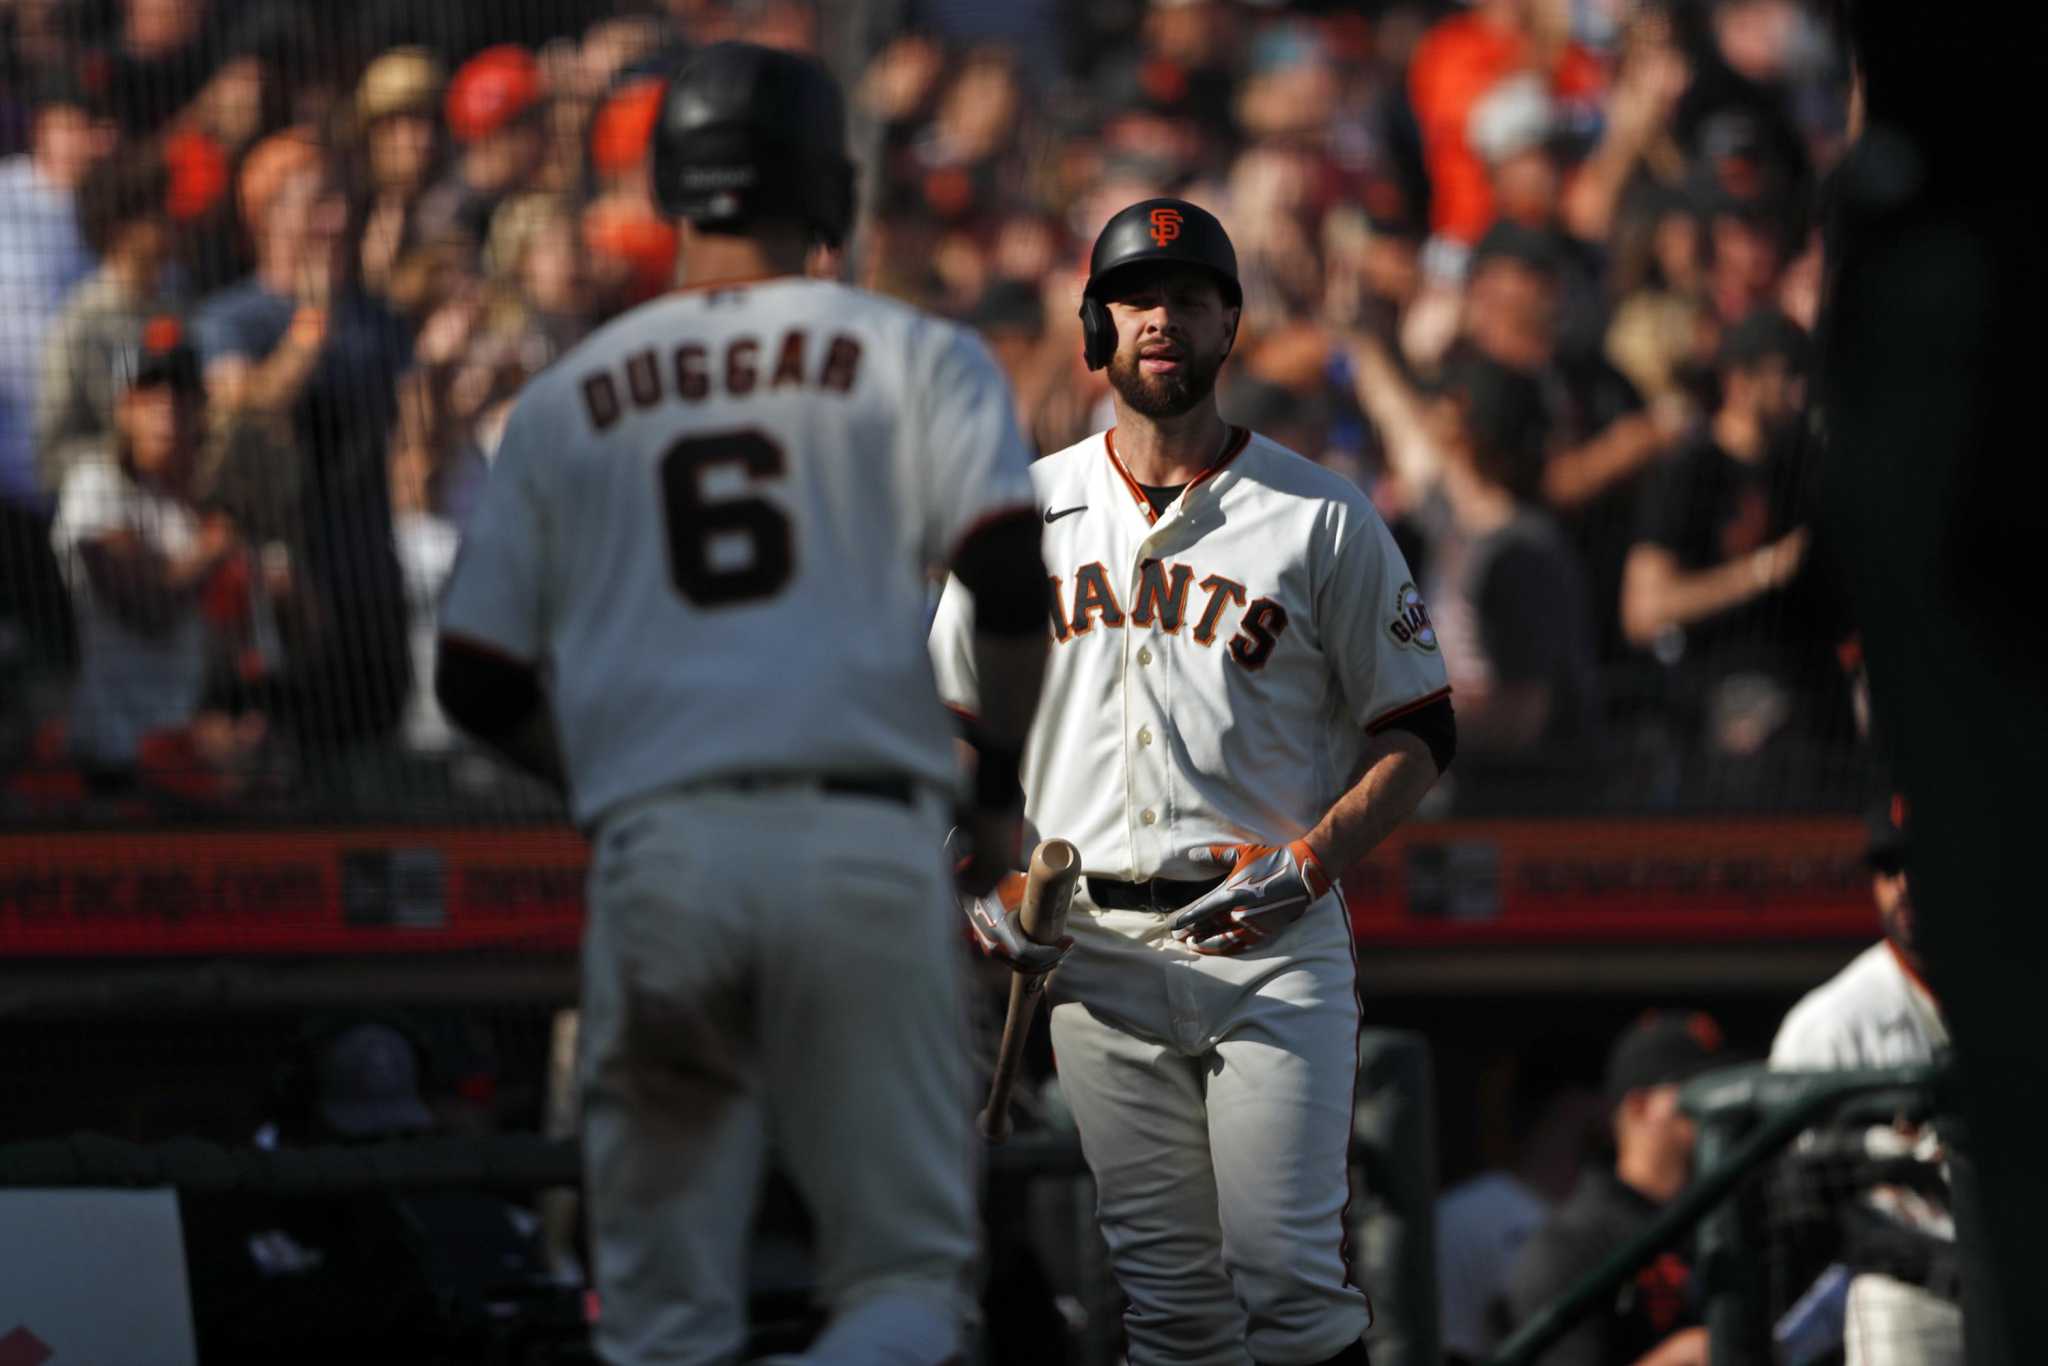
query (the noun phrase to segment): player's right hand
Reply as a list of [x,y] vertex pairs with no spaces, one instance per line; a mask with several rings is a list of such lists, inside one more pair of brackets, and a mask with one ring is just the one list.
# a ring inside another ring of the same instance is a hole
[[1023,933],[1019,912],[1027,881],[1024,873],[1008,872],[987,895],[961,897],[962,909],[983,953],[1001,960],[1021,975],[1039,975],[1055,968],[1072,948],[1074,940],[1065,934],[1053,945],[1040,945]]

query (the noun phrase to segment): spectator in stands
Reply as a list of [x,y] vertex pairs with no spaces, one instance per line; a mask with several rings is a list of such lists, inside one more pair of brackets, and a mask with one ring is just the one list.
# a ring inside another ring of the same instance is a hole
[[653,200],[649,148],[661,101],[662,83],[649,77],[630,81],[609,96],[593,120],[588,159],[597,181],[597,192],[582,213],[582,240],[590,254],[590,276],[613,310],[637,304],[675,285],[678,233],[673,221],[659,211]]
[[44,341],[68,294],[93,269],[93,257],[78,225],[76,192],[89,171],[113,150],[117,134],[99,98],[68,73],[43,73],[34,93],[29,150],[0,164],[0,500],[35,507],[45,503],[34,469],[32,430]]
[[142,137],[161,128],[174,113],[188,104],[218,68],[227,15],[215,0],[120,0],[115,31],[95,59],[109,68],[108,89],[124,131]]
[[1825,61],[1826,46],[1804,23],[1796,0],[1722,0],[1710,6],[1673,6],[1673,37],[1693,74],[1672,116],[1674,135],[1696,167],[1721,191],[1738,198],[1798,201],[1810,190],[1811,167],[1807,148],[1791,112],[1790,86],[1796,67],[1813,62],[1796,50],[1803,47]]
[[1604,348],[1607,358],[1660,414],[1659,426],[1666,431],[1684,430],[1711,404],[1714,389],[1713,358],[1720,331],[1705,297],[1702,224],[1692,199],[1677,190],[1657,190],[1644,195],[1640,208],[1617,226],[1611,284],[1616,300],[1605,331]]
[[169,171],[161,157],[152,152],[102,162],[89,173],[79,189],[79,220],[86,241],[101,267],[73,292],[44,347],[35,421],[36,470],[44,488],[55,494],[71,466],[84,454],[103,450],[112,429],[117,396],[128,379],[123,369],[139,351],[148,319],[179,313],[180,300],[164,277],[173,244],[167,206]]
[[360,278],[366,290],[405,306],[395,295],[411,295],[399,278],[407,253],[421,245],[420,201],[438,170],[441,135],[438,114],[445,79],[438,61],[422,48],[398,48],[382,54],[366,68],[355,90],[354,113],[360,136],[361,170],[369,198],[361,229]]
[[1570,767],[1590,762],[1599,713],[1589,600],[1577,558],[1553,520],[1536,502],[1531,474],[1539,468],[1547,424],[1539,382],[1532,376],[1472,354],[1449,364],[1426,416],[1440,455],[1441,475],[1416,513],[1425,541],[1422,585],[1458,696],[1472,758],[1497,761],[1534,750]]
[[[1925,1126],[1895,1123],[1876,1128],[1861,1144],[1871,1158],[1892,1158],[1895,1172],[1914,1168],[1919,1179],[1853,1179],[1837,1184],[1818,1170],[1804,1197],[1791,1202],[1798,1213],[1815,1212],[1828,1221],[1816,1263],[1827,1261],[1850,1269],[1845,1302],[1837,1308],[1847,1366],[1961,1366],[1963,1337],[1953,1217],[1943,1149],[1937,1133]],[[1931,1064],[1949,1049],[1949,1032],[1939,1003],[1926,984],[1917,944],[1902,801],[1896,798],[1868,812],[1866,852],[1882,938],[1827,982],[1811,991],[1787,1014],[1771,1047],[1770,1066],[1782,1070],[1839,1070]],[[1797,1180],[1801,1152],[1794,1150],[1790,1170]]]
[[1309,317],[1322,301],[1324,287],[1317,219],[1317,193],[1323,165],[1308,149],[1284,142],[1252,144],[1231,163],[1225,194],[1246,302],[1242,326],[1256,333]]
[[966,320],[981,335],[1008,379],[1016,397],[1020,422],[1028,429],[1032,405],[1041,386],[1041,375],[1045,368],[1046,319],[1042,297],[1037,284],[1021,280],[999,278],[991,282]]
[[1503,1150],[1493,1165],[1443,1191],[1434,1206],[1440,1332],[1447,1366],[1479,1366],[1499,1345],[1508,1277],[1522,1248],[1568,1196],[1595,1144],[1601,1116],[1600,1096],[1593,1089],[1551,1074],[1529,1060],[1535,1054],[1520,1052],[1502,1105],[1486,1107],[1489,1089],[1481,1086],[1480,1137]]
[[1706,299],[1722,328],[1731,328],[1758,309],[1774,306],[1779,278],[1785,262],[1785,248],[1793,213],[1786,203],[1757,196],[1736,196],[1712,187],[1702,194],[1706,227],[1705,245]]
[[486,333],[507,339],[530,371],[537,372],[579,342],[591,329],[597,312],[589,269],[578,235],[578,222],[571,203],[560,195],[532,194],[509,200],[495,215],[484,257],[487,312],[481,322]]
[[1806,492],[1797,455],[1805,335],[1775,312],[1758,312],[1726,334],[1718,354],[1721,405],[1688,445],[1660,465],[1642,495],[1635,543],[1626,556],[1620,618],[1631,642],[1672,666],[1679,701],[1711,753],[1740,761],[1760,755],[1778,739],[1795,740],[1826,733],[1836,698],[1827,640],[1810,620],[1812,593],[1799,594],[1808,546]]
[[[1555,1216],[1528,1241],[1510,1274],[1506,1302],[1510,1321],[1518,1327],[1559,1299],[1583,1277],[1650,1225],[1660,1208],[1678,1195],[1691,1177],[1695,1124],[1678,1106],[1679,1084],[1722,1061],[1719,1030],[1707,1015],[1651,1011],[1621,1035],[1609,1055],[1605,1087],[1616,1151],[1612,1169],[1588,1169]],[[1707,1366],[1708,1348],[1692,1273],[1679,1254],[1666,1252],[1642,1269],[1613,1302],[1595,1311],[1544,1356],[1544,1366]]]
[[260,717],[238,724],[200,714],[210,658],[210,627],[204,597],[223,571],[244,554],[241,538],[225,514],[201,507],[195,495],[206,402],[197,356],[172,318],[151,321],[138,352],[123,368],[132,376],[116,403],[116,438],[99,453],[79,458],[64,480],[52,535],[69,577],[80,636],[81,668],[71,710],[70,751],[85,770],[113,778],[134,773],[152,743],[215,768],[233,768],[261,737]]
[[1467,140],[1485,163],[1498,219],[1534,229],[1550,229],[1557,211],[1561,179],[1560,167],[1551,147],[1557,132],[1557,112],[1540,78],[1526,74],[1500,80],[1474,108],[1468,122]]
[[1413,564],[1464,713],[1469,713],[1471,757],[1485,775],[1457,788],[1455,801],[1529,802],[1532,782],[1559,794],[1586,787],[1586,777],[1597,768],[1600,717],[1591,607],[1578,558],[1551,517],[1536,500],[1548,420],[1538,378],[1467,349],[1451,357],[1430,399],[1411,389],[1382,341],[1360,333],[1350,340],[1362,400],[1378,426],[1407,530],[1421,536]]
[[[1105,382],[1078,365],[1074,250],[1113,205],[1167,188],[1216,202],[1237,237],[1248,302],[1237,402],[1364,483],[1379,457],[1354,409],[1355,358],[1329,336],[1359,326],[1388,340],[1423,381],[1465,349],[1535,375],[1549,422],[1535,499],[1558,521],[1588,582],[1609,739],[1651,749],[1663,776],[1684,773],[1678,727],[1663,721],[1667,672],[1622,631],[1622,576],[1648,471],[1718,404],[1713,361],[1721,336],[1761,304],[1811,310],[1821,272],[1797,204],[1834,135],[1811,97],[1826,55],[1790,0],[1633,8],[1543,0],[1481,0],[1442,19],[1442,5],[1396,5],[1367,24],[1339,7],[1165,2],[1066,9],[1063,49],[1048,67],[1045,16],[945,17],[881,47],[861,86],[880,144],[862,282],[985,323],[1040,447],[1053,450],[1100,424]],[[584,22],[556,5],[540,28],[375,0],[361,16],[290,0],[104,0],[87,26],[53,23],[46,0],[12,7],[6,67],[96,77],[129,128],[161,135],[178,262],[165,276],[209,303],[195,329],[216,393],[220,431],[204,465],[248,538],[287,547],[307,591],[281,651],[298,678],[357,674],[348,690],[281,687],[355,735],[381,734],[398,687],[399,571],[384,554],[389,482],[437,565],[506,386],[633,301],[672,284],[676,239],[646,195],[646,141],[667,44],[744,33],[807,45],[819,37],[816,6],[678,2]],[[8,359],[88,262],[83,249],[22,245],[68,193],[37,177],[34,205],[19,199],[32,157],[0,177],[0,494],[28,500],[32,409],[9,390]],[[29,620],[62,647],[65,599],[36,509],[0,498],[0,672]],[[346,196],[248,195],[280,183],[273,133],[294,123],[346,135]],[[67,75],[32,126],[67,185],[114,133]],[[396,423],[384,380],[412,361],[420,372],[420,422]],[[1413,509],[1410,471],[1394,468],[1373,490],[1389,514]],[[339,238],[338,269],[306,264],[321,251],[277,245],[289,232]],[[381,306],[366,349],[356,303],[324,304],[323,291]],[[22,141],[21,106],[0,96],[0,140]],[[266,319],[229,346],[224,308]],[[1030,32],[1037,57],[993,34]],[[473,54],[447,81],[436,57]],[[38,376],[16,366],[13,388],[34,394]],[[247,210],[278,208],[260,233]]]
[[1488,233],[1475,249],[1464,309],[1463,335],[1466,343],[1491,360],[1536,375],[1545,388],[1553,435],[1536,476],[1540,499],[1560,518],[1590,572],[1593,600],[1603,604],[1596,643],[1603,662],[1619,654],[1611,607],[1619,589],[1619,563],[1627,548],[1638,480],[1670,437],[1654,423],[1633,387],[1594,350],[1567,349],[1560,342],[1566,304],[1566,263],[1558,237],[1503,223]]
[[226,441],[214,492],[255,537],[289,547],[301,588],[275,703],[303,745],[345,744],[389,733],[402,702],[409,674],[401,578],[392,545],[385,448],[396,415],[398,378],[410,362],[412,345],[403,325],[353,281],[346,206],[326,147],[306,129],[291,129],[259,144],[240,168],[237,198],[257,256],[253,275],[204,303],[193,327]]
[[1639,8],[1624,41],[1613,90],[1605,105],[1599,138],[1576,170],[1560,205],[1563,225],[1576,239],[1603,247],[1613,240],[1623,214],[1623,204],[1634,194],[1655,187],[1674,190],[1682,181],[1686,162],[1672,132],[1673,115],[1691,80],[1691,67],[1673,37],[1669,16],[1654,7]]
[[458,147],[455,166],[429,193],[422,209],[430,235],[451,229],[461,233],[478,249],[486,239],[492,215],[507,197],[527,188],[545,153],[543,122],[545,90],[541,68],[528,50],[516,44],[501,44],[483,50],[460,68],[449,84],[445,102],[446,123]]
[[1485,160],[1471,142],[1473,112],[1503,80],[1525,70],[1535,76],[1539,92],[1578,110],[1590,111],[1599,96],[1603,79],[1596,55],[1571,39],[1568,7],[1553,0],[1483,0],[1468,11],[1441,19],[1417,46],[1409,73],[1409,93],[1421,134],[1430,179],[1432,232],[1437,238],[1468,246],[1477,242],[1493,222],[1497,208]]
[[1136,51],[1120,43],[1113,53],[1092,55],[1101,65],[1096,78],[1120,95],[1119,104],[1143,108],[1192,125],[1211,148],[1235,136],[1234,110],[1239,68],[1248,47],[1245,19],[1238,7],[1215,0],[1189,0],[1185,3],[1154,3],[1147,5],[1138,26]]

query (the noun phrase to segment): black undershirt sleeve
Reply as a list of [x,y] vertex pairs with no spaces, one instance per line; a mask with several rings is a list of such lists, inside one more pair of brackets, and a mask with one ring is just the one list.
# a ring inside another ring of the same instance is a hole
[[443,636],[440,645],[434,680],[436,698],[451,721],[478,738],[490,741],[516,730],[536,709],[546,705],[537,671],[530,665],[471,642]]
[[1414,734],[1426,744],[1440,776],[1447,771],[1456,753],[1456,721],[1450,698],[1446,696],[1386,722],[1381,730],[1401,730]]
[[951,569],[973,596],[975,630],[1014,638],[1048,630],[1050,590],[1041,552],[1042,528],[1038,511],[1024,509],[996,518],[978,526],[960,543]]

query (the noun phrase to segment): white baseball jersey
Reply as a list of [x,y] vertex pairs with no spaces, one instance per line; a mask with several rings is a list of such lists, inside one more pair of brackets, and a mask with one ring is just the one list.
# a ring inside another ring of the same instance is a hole
[[[1238,430],[1222,458],[1159,516],[1115,453],[1114,431],[1089,438],[1031,467],[1046,522],[1044,552],[1053,588],[1052,659],[1023,767],[1027,817],[1037,830],[1075,841],[1088,871],[1120,879],[1198,878],[1211,872],[1188,861],[1189,851],[1212,842],[1288,842],[1306,833],[1355,779],[1367,735],[1449,691],[1433,630],[1399,549],[1365,495],[1348,480],[1260,436]],[[978,704],[970,650],[971,596],[954,580],[942,598],[931,641],[946,701],[971,713]]]
[[471,522],[441,612],[442,630],[546,666],[577,818],[586,825],[622,800],[671,786],[743,773],[901,773],[944,784],[956,777],[951,734],[923,651],[931,573],[978,522],[1030,503],[1029,460],[1003,375],[971,332],[837,283],[788,278],[672,294],[646,304],[600,330],[528,384],[509,418],[484,500]]
[[190,555],[199,535],[199,523],[190,506],[137,481],[112,457],[94,457],[74,466],[63,483],[51,538],[67,580],[78,625],[81,666],[71,712],[71,744],[80,754],[103,764],[133,763],[142,740],[152,730],[183,725],[193,718],[204,692],[208,644],[206,624],[197,600],[186,599],[163,631],[149,634],[134,628],[103,597],[83,564],[83,547],[115,533],[132,535],[151,551],[170,559]]
[[[1846,1070],[1928,1064],[1950,1043],[1938,1003],[1888,941],[1880,940],[1795,1005],[1780,1025],[1768,1061],[1777,1070]],[[1850,1366],[1961,1366],[1963,1341],[1961,1308],[1939,1293],[1881,1272],[1859,1270],[1849,1282],[1843,1318],[1843,1360]],[[1859,1192],[1859,1201],[1879,1217],[1895,1220],[1931,1238],[1952,1243],[1957,1235],[1946,1192],[1945,1156],[1937,1132],[1919,1131],[1903,1135],[1890,1124],[1870,1126],[1864,1139],[1871,1155],[1910,1156],[1929,1165],[1930,1182],[1916,1187],[1879,1184]]]
[[1833,978],[1807,994],[1785,1017],[1772,1044],[1770,1066],[1784,1070],[1817,1069],[1825,1070],[1907,1066],[1929,1063],[1948,1042],[1948,1033],[1934,998],[1907,969],[1889,942],[1882,940],[1863,951]]

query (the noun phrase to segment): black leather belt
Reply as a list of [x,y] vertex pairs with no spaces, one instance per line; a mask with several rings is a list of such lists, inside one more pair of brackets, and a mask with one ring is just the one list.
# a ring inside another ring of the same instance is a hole
[[741,791],[766,791],[807,788],[831,795],[842,795],[889,801],[906,806],[916,806],[920,785],[916,780],[903,775],[774,774],[773,773],[727,775],[713,780],[706,785]]
[[1090,875],[1086,879],[1089,899],[1100,909],[1130,909],[1160,912],[1177,911],[1222,883],[1223,877],[1192,881],[1161,879],[1131,882]]

